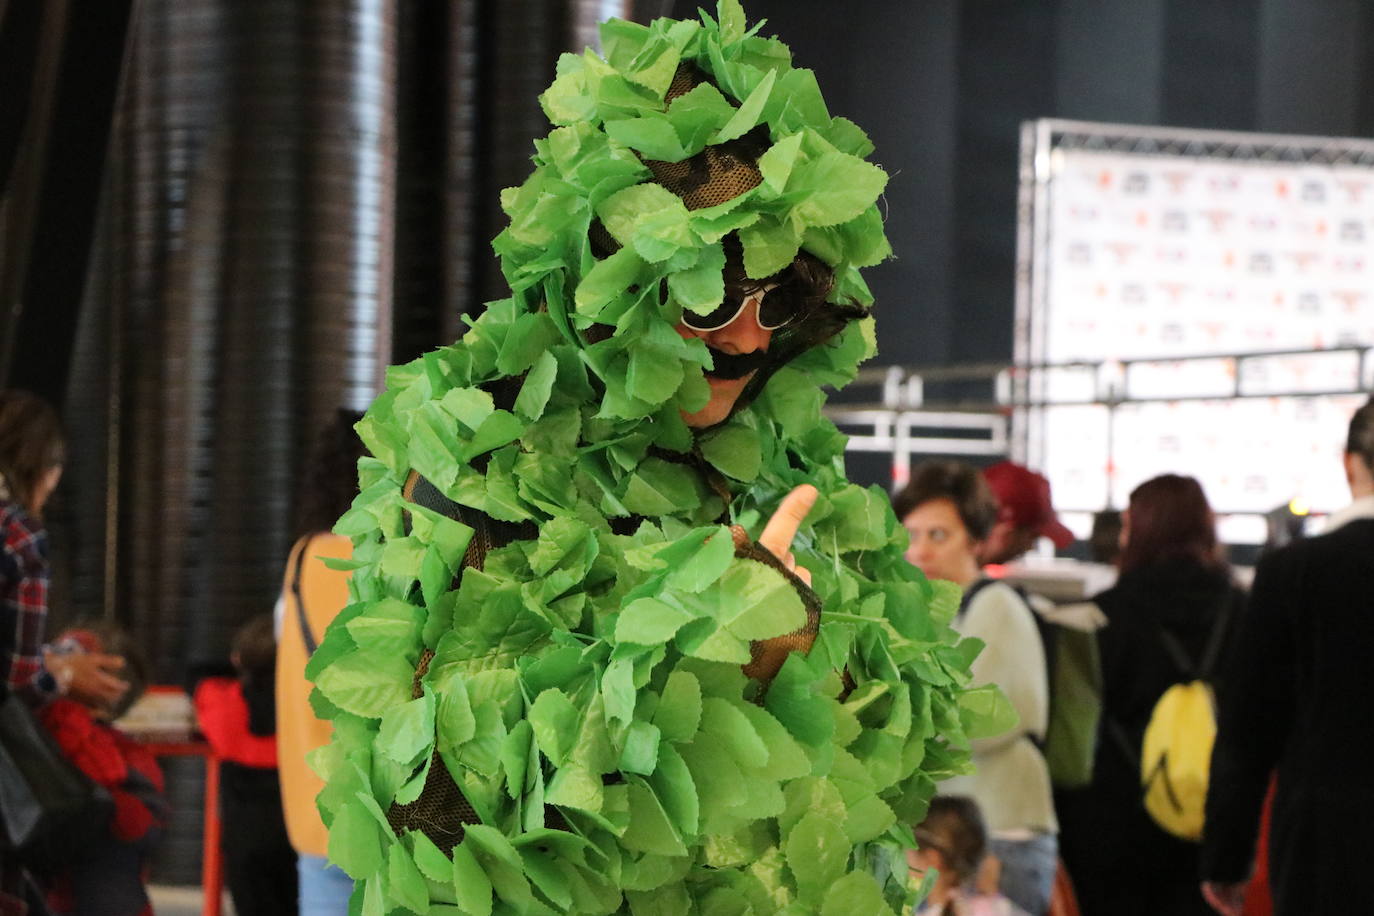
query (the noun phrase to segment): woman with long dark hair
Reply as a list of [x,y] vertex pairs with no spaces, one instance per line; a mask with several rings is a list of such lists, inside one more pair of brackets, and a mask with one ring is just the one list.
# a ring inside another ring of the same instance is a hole
[[1144,808],[1140,780],[1140,742],[1157,700],[1174,683],[1192,679],[1192,672],[1181,670],[1172,643],[1197,665],[1215,639],[1223,658],[1244,603],[1218,542],[1213,513],[1200,484],[1193,477],[1165,474],[1139,485],[1123,513],[1118,583],[1094,599],[1108,620],[1099,633],[1103,682],[1103,713],[1092,783],[1087,789],[1056,795],[1061,827],[1061,854],[1071,874],[1083,916],[1163,916],[1211,913],[1198,888],[1199,845],[1173,837],[1154,823]]
[[71,694],[77,700],[114,704],[129,686],[115,675],[124,663],[120,657],[101,654],[44,657],[43,646],[47,617],[48,566],[46,532],[42,523],[43,508],[60,480],[65,458],[65,441],[56,411],[40,397],[20,390],[0,391],[0,534],[4,535],[0,552],[0,694],[16,693],[36,709],[60,694]]
[[[61,655],[44,652],[49,574],[46,531],[42,522],[43,509],[61,477],[65,456],[65,442],[57,412],[44,399],[23,391],[5,390],[0,391],[0,699],[13,693],[36,711],[61,695],[92,705],[113,705],[124,695],[129,685],[117,676],[124,660],[118,656],[97,653]],[[23,875],[0,849],[0,912],[26,893]]]

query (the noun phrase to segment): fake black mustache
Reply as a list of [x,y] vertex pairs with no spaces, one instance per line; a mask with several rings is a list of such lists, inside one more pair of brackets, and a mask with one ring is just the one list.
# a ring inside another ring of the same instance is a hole
[[732,380],[741,378],[765,365],[767,358],[766,351],[759,350],[744,354],[728,354],[708,346],[707,349],[713,360],[713,368],[704,371],[707,377]]

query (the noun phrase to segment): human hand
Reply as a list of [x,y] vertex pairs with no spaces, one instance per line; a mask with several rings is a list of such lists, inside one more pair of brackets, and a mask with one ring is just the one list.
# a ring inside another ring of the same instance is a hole
[[791,551],[791,545],[802,522],[817,500],[818,492],[814,486],[805,483],[795,488],[783,499],[778,508],[768,522],[758,540],[758,544],[769,551],[809,587],[812,580],[809,570],[798,565]]
[[115,706],[131,686],[117,675],[126,662],[122,656],[99,653],[76,653],[68,654],[49,654],[45,656],[45,665],[57,680],[64,694],[85,705],[106,709]]
[[1202,896],[1221,916],[1241,916],[1249,881],[1229,882],[1203,881],[1201,886]]

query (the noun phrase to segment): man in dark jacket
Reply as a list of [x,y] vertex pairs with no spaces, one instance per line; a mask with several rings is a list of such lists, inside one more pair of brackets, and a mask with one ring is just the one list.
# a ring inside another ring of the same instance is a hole
[[1374,728],[1374,708],[1369,701],[1374,675],[1369,659],[1374,656],[1374,402],[1373,398],[1352,418],[1344,460],[1354,504],[1333,517],[1324,535],[1293,544],[1266,557],[1259,566],[1234,660],[1233,689],[1222,697],[1207,805],[1203,858],[1204,895],[1223,915],[1238,916],[1252,864],[1260,811],[1271,772],[1277,768],[1269,862],[1276,914],[1374,913],[1374,885],[1366,877],[1374,848],[1367,826],[1374,814],[1374,779],[1365,749]]

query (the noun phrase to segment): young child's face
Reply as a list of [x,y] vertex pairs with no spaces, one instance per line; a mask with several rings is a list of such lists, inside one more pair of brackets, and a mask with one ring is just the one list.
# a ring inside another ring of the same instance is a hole
[[925,847],[918,849],[908,849],[906,853],[910,875],[914,880],[919,881],[924,878],[926,872],[932,869],[942,872],[946,871],[944,860],[938,850],[930,847]]

